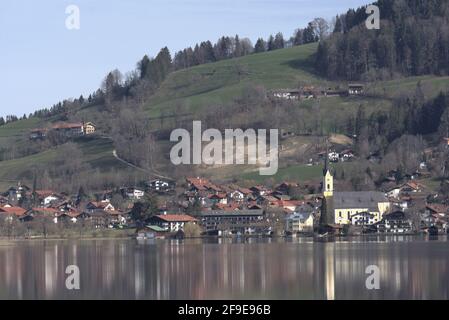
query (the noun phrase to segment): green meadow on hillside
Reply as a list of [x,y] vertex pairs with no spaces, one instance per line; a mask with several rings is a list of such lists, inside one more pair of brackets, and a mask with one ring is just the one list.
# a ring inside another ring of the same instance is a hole
[[[180,112],[190,114],[194,118],[210,106],[225,105],[232,102],[250,86],[262,86],[267,90],[297,87],[301,85],[313,85],[323,87],[345,87],[348,83],[328,81],[317,76],[313,71],[313,57],[317,47],[316,43],[263,53],[202,65],[171,73],[144,108],[151,118],[157,120],[160,116],[172,113],[180,108]],[[349,114],[354,115],[360,105],[364,105],[367,114],[377,110],[388,110],[392,105],[393,98],[399,95],[406,95],[414,92],[419,81],[429,97],[435,95],[440,91],[449,89],[449,77],[421,76],[367,84],[367,89],[376,94],[369,97],[337,97],[297,102],[297,108],[315,108],[322,124],[325,129],[332,133],[335,121],[344,119]],[[104,172],[113,169],[122,170],[126,167],[112,156],[113,147],[112,142],[98,138],[91,140],[81,140],[77,142],[83,153],[83,162],[89,163],[92,168],[101,168]],[[30,169],[37,164],[42,166],[51,165],[58,153],[59,147],[33,155],[9,161],[0,161],[0,180],[18,180],[24,177],[29,177]],[[0,127],[0,146],[15,143],[19,145],[29,143],[28,134],[32,128],[44,127],[49,124],[37,118],[32,118],[8,124]],[[290,179],[309,180],[320,176],[320,167],[294,166],[280,169],[275,178],[279,180]],[[101,117],[99,105],[75,111],[82,119],[88,119],[92,116]],[[246,173],[242,177],[256,180],[265,179],[256,173]]]
[[178,103],[186,105],[192,113],[209,105],[230,103],[235,97],[239,97],[248,85],[260,85],[268,89],[292,88],[297,87],[300,83],[320,85],[329,83],[312,73],[312,67],[313,63],[312,56],[316,50],[317,44],[309,44],[275,51],[256,54],[234,59],[226,60],[215,63],[206,64],[175,72],[170,74],[147,107],[152,116],[158,116],[163,109],[171,108]]

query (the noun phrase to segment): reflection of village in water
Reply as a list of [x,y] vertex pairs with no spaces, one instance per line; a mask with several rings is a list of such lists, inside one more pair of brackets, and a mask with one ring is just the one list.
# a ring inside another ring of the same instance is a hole
[[[434,298],[445,299],[449,297],[449,254],[445,238],[438,241],[418,241],[405,237],[398,236],[389,240],[375,238],[371,241],[355,241],[318,243],[299,238],[287,243],[270,239],[260,242],[251,238],[248,243],[234,243],[225,239],[209,243],[200,241],[140,243],[133,241],[108,241],[50,242],[23,243],[0,246],[0,299],[68,299],[72,298],[91,299],[99,298],[110,299],[282,299],[427,299]],[[65,268],[69,265],[78,265],[81,272],[81,291],[70,291],[65,288]],[[369,275],[364,272],[369,265],[377,265],[380,270],[380,290],[366,290],[365,280]]]

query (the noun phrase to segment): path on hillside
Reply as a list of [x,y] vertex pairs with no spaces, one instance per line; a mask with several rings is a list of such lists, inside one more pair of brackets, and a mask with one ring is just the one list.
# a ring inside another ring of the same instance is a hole
[[119,157],[116,150],[114,149],[112,153],[113,153],[114,158],[126,165],[135,169],[146,173],[158,178],[174,181],[174,179],[169,177],[167,177],[153,171],[139,167]]

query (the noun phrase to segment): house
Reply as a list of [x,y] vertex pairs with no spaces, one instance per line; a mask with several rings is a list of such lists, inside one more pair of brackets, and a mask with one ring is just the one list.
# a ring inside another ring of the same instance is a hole
[[210,195],[209,198],[214,204],[222,204],[226,205],[228,203],[227,196],[225,193],[218,193],[216,194]]
[[342,150],[344,151],[340,152],[340,157],[341,161],[345,162],[350,161],[354,158],[354,154],[352,150],[348,149],[346,150]]
[[158,226],[154,225],[149,225],[144,227],[137,230],[137,234],[136,236],[137,240],[143,240],[152,239],[163,238],[166,236],[167,232],[166,230]]
[[200,217],[200,222],[206,231],[226,230],[235,231],[240,231],[245,233],[252,232],[258,225],[263,219],[263,210],[259,209],[260,210],[235,210],[231,211],[223,210],[206,210],[201,212]]
[[43,139],[47,136],[48,130],[49,129],[32,129],[29,136],[30,140],[36,140]]
[[372,225],[378,222],[375,214],[367,212],[359,212],[351,216],[351,225],[357,226],[361,226]]
[[150,220],[150,224],[158,226],[169,232],[174,232],[183,231],[185,224],[192,223],[197,224],[198,220],[188,215],[182,214],[168,214],[166,215],[161,215],[153,216]]
[[62,223],[76,223],[82,214],[81,212],[74,210],[68,210],[70,211],[65,211],[56,213],[54,218],[53,220],[55,224]]
[[229,198],[234,201],[240,202],[244,201],[245,197],[246,197],[244,193],[237,189],[235,189],[229,193]]
[[287,201],[291,200],[291,197],[287,195],[281,194],[277,192],[276,192],[272,194],[274,195],[273,196],[277,199],[283,201]]
[[360,95],[364,93],[364,85],[362,84],[349,84],[348,87],[348,91],[349,95]]
[[328,97],[332,97],[347,96],[348,94],[348,90],[343,90],[339,88],[328,88],[323,92],[324,96]]
[[442,204],[438,204],[434,203],[436,204],[427,204],[426,207],[426,213],[431,214],[429,215],[441,216],[439,217],[446,216],[449,212],[449,206]]
[[202,191],[206,191],[207,189],[207,187],[205,187],[211,183],[206,179],[201,178],[197,177],[199,178],[186,178],[187,184],[189,191],[197,192]]
[[52,131],[57,132],[67,137],[75,137],[82,136],[85,134],[84,129],[84,124],[82,123],[60,123],[53,125],[51,128]]
[[54,208],[31,208],[27,213],[27,215],[33,218],[40,216],[48,216],[54,218],[60,211]]
[[19,219],[24,217],[26,214],[27,210],[24,209],[20,207],[8,206],[3,206],[5,207],[0,207],[0,217],[3,217],[10,220],[14,218],[15,218]]
[[150,190],[155,191],[161,193],[167,192],[171,190],[172,188],[171,183],[168,182],[163,180],[151,180],[148,185]]
[[300,89],[300,98],[310,99],[315,98],[320,94],[320,91],[315,88],[316,87],[310,86],[305,86]]
[[4,205],[8,204],[8,198],[5,197],[0,195],[0,206],[4,206]]
[[108,214],[110,219],[110,223],[113,225],[123,226],[127,224],[129,215],[121,211],[117,211],[114,210],[110,211],[106,211],[107,215]]
[[392,213],[387,214],[383,217],[382,221],[377,224],[377,231],[380,233],[409,233],[413,231],[413,222],[404,212],[400,211],[396,211]]
[[104,229],[110,227],[112,222],[112,218],[108,212],[102,210],[99,210],[88,213],[87,214],[88,218],[91,222],[93,227],[96,229]]
[[277,200],[275,197],[275,201],[270,202],[270,206],[275,207],[279,207],[294,212],[298,206],[301,206],[305,204],[304,201],[294,200]]
[[258,210],[262,209],[262,206],[258,204],[254,201],[249,201],[251,202],[248,202],[247,206],[248,210]]
[[389,190],[387,194],[390,197],[399,199],[401,195],[408,195],[414,193],[418,193],[423,192],[424,188],[425,187],[421,184],[414,181],[410,181],[408,182],[403,184],[399,186],[393,188]]
[[289,182],[284,181],[277,186],[275,187],[275,191],[280,194],[286,195],[290,193],[291,188],[296,188],[300,186],[297,183]]
[[360,221],[361,217],[363,222],[366,216],[358,216],[356,220],[351,219],[353,216],[360,213],[369,213],[373,215],[372,220],[368,220],[374,223],[381,221],[384,214],[390,211],[391,204],[386,196],[383,192],[370,191],[348,192],[334,192],[334,186],[332,173],[327,167],[327,162],[324,170],[323,187],[323,193],[325,198],[327,219],[328,223],[334,223],[338,225],[351,224],[353,221]]
[[53,125],[49,128],[43,128],[33,129],[30,133],[30,139],[32,140],[45,139],[50,132],[55,132],[70,138],[93,134],[96,130],[96,126],[91,122],[81,123],[83,122],[75,123],[71,123],[61,122]]
[[274,98],[280,99],[291,100],[299,100],[301,94],[300,90],[296,89],[283,89],[275,91],[272,94]]
[[294,233],[303,232],[313,232],[314,228],[314,217],[311,211],[298,211],[300,212],[295,212],[292,214],[286,217],[286,227],[285,225],[286,231]]
[[428,227],[435,226],[438,220],[438,216],[436,215],[431,214],[427,211],[421,214],[421,221],[422,227]]
[[23,195],[27,194],[30,190],[30,188],[25,185],[21,185],[19,182],[19,185],[17,187],[13,187],[9,188],[7,192],[9,200],[12,201],[19,201],[21,198],[22,200]]
[[240,192],[243,194],[244,194],[245,197],[251,197],[252,195],[252,191],[250,189],[246,188],[239,187],[238,190]]
[[145,196],[145,192],[142,190],[135,188],[127,188],[125,192],[126,197],[130,198],[131,199],[139,200],[143,198]]
[[53,202],[60,200],[61,198],[60,196],[56,195],[56,193],[50,190],[36,190],[35,193],[37,197],[41,202],[44,206],[47,206]]
[[272,192],[270,192],[265,186],[257,185],[259,186],[255,186],[249,189],[251,190],[251,191],[255,197],[262,197],[267,195]]
[[340,157],[341,156],[337,153],[335,152],[331,152],[328,154],[328,158],[330,162],[338,162]]
[[83,128],[84,133],[85,135],[89,135],[94,134],[96,130],[96,126],[91,122],[86,122],[88,123],[84,123]]
[[115,207],[108,201],[104,201],[98,202],[91,201],[86,205],[86,209],[88,212],[92,212],[100,210],[105,211],[115,211]]

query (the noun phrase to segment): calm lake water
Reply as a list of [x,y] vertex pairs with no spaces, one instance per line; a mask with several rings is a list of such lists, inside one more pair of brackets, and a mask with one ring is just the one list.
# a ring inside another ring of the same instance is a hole
[[[310,239],[278,240],[251,240],[244,243],[227,240],[204,241],[200,240],[139,242],[134,240],[38,241],[32,242],[0,242],[0,299],[447,299],[449,295],[449,243],[445,236],[435,239],[403,237],[354,239],[329,243],[313,243]],[[80,290],[68,291],[65,285],[65,270],[68,265],[77,265],[80,270]],[[369,275],[364,272],[369,265],[377,265],[380,270],[380,290],[366,290],[365,282]]]

